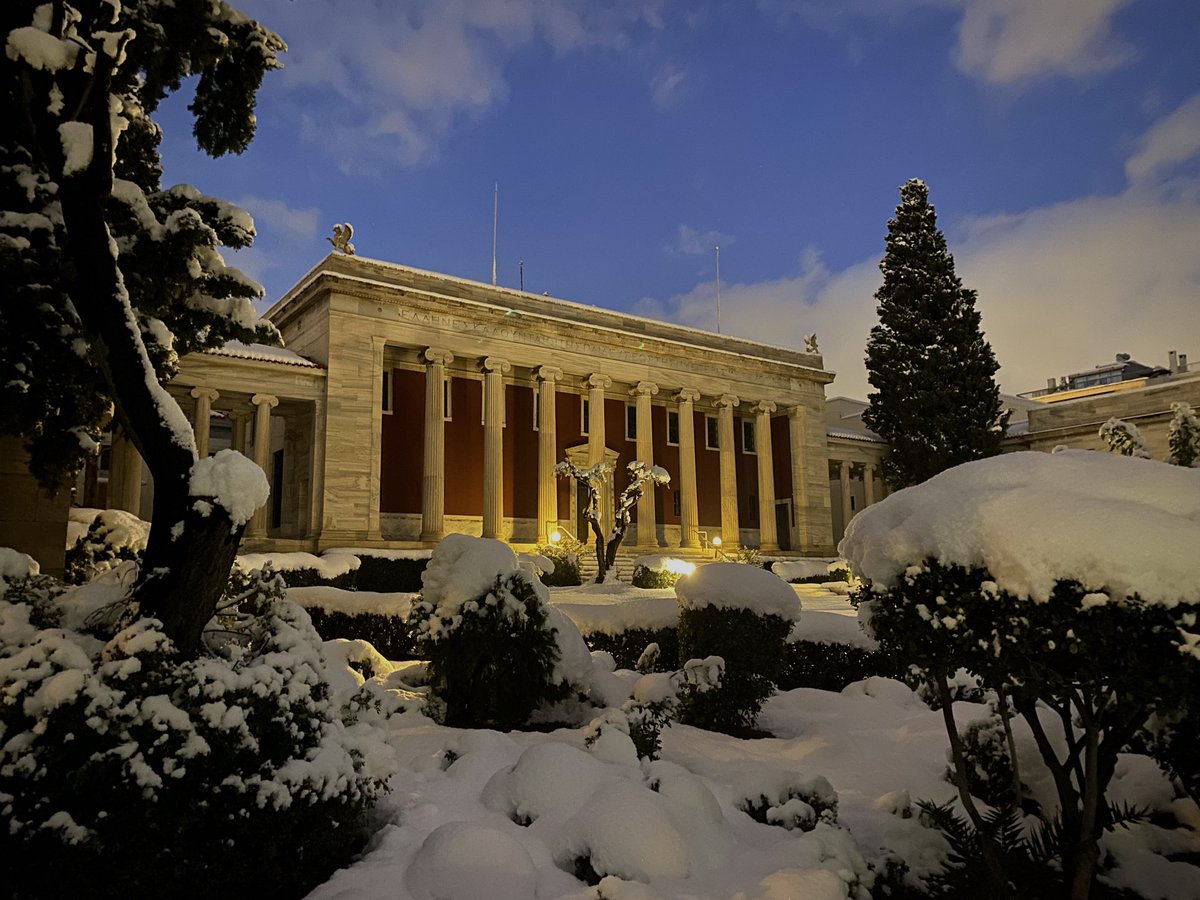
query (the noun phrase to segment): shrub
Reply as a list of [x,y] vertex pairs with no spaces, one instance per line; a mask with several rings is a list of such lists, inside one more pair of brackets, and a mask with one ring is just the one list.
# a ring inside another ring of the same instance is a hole
[[667,569],[655,569],[638,563],[634,568],[632,576],[632,585],[637,588],[650,589],[657,589],[674,587],[683,573],[671,571]]
[[326,610],[320,607],[306,607],[314,628],[324,640],[343,639],[368,641],[381,655],[390,660],[402,660],[414,658],[415,644],[409,633],[406,620],[399,616],[372,612],[354,613]]
[[102,510],[91,522],[85,534],[78,538],[66,552],[64,580],[69,584],[82,584],[125,561],[134,561],[140,564],[146,545],[150,525],[127,512],[119,510]]
[[423,658],[428,659],[429,686],[446,705],[445,724],[460,727],[493,727],[506,730],[525,724],[536,707],[566,698],[571,690],[557,670],[562,655],[549,619],[548,590],[533,576],[519,567],[511,548],[498,541],[455,534],[442,539],[425,573],[424,590],[410,612],[409,626]]
[[541,579],[546,586],[579,586],[581,582],[579,555],[585,548],[583,543],[574,538],[564,535],[556,542],[538,545],[535,552],[554,562],[554,571],[542,574]]
[[786,640],[800,606],[792,589],[770,572],[734,563],[715,563],[702,567],[678,584],[675,591],[681,607],[678,626],[679,656],[685,659],[719,656],[726,662],[722,688],[688,698],[681,706],[680,720],[687,724],[733,734],[744,734],[753,728],[763,701],[772,693],[783,666]]
[[361,562],[357,572],[356,589],[362,591],[396,593],[414,593],[421,590],[421,577],[429,561],[428,558],[418,558],[378,556],[363,552],[356,553]]
[[881,651],[874,651],[848,644],[811,641],[794,641],[786,644],[782,667],[777,680],[779,690],[791,690],[797,688],[811,688],[839,692],[849,684],[874,676],[898,679],[901,668],[893,658]]
[[[961,735],[962,753],[966,766],[966,778],[972,796],[978,797],[991,806],[1001,808],[1013,808],[1018,806],[1024,795],[1024,789],[1019,794],[1014,788],[1014,772],[1006,734],[1002,720],[993,707],[992,714],[986,718],[971,723]],[[946,773],[947,782],[954,783],[953,758],[947,753],[950,766]]]
[[[0,729],[7,739],[0,749],[0,876],[15,897],[123,897],[298,896],[322,882],[363,844],[366,815],[383,787],[383,778],[368,769],[375,747],[366,733],[346,729],[324,683],[318,638],[300,607],[281,599],[283,584],[269,573],[226,599],[206,640],[207,654],[192,660],[181,659],[154,619],[140,619],[105,643],[66,628],[8,627],[0,654]],[[17,619],[28,614],[15,604],[0,603]]]
[[610,652],[619,668],[632,669],[638,668],[638,662],[647,647],[653,643],[658,645],[659,652],[655,667],[659,671],[673,670],[679,666],[679,651],[677,628],[646,629],[634,628],[615,634],[596,631],[583,636],[591,650]]
[[788,830],[812,831],[819,823],[837,825],[838,797],[828,780],[820,776],[809,778],[790,775],[755,786],[751,796],[744,797],[736,805],[759,823],[779,826]]
[[236,558],[236,567],[243,571],[251,571],[269,564],[274,571],[278,573],[288,588],[322,586],[328,586],[346,590],[355,590],[357,583],[357,571],[361,565],[358,557],[346,552],[332,551],[320,557],[304,552],[266,553],[241,554]]

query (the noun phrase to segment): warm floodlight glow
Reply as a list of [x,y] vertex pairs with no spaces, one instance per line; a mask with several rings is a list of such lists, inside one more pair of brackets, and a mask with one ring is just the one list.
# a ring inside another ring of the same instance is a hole
[[562,540],[562,535],[560,531],[554,530],[549,534],[548,538],[551,543],[557,543]]
[[720,547],[722,544],[722,540],[720,536],[716,536],[712,538],[711,543],[714,547]]
[[665,561],[665,568],[671,573],[683,576],[691,574],[696,568],[695,564],[679,559],[669,559]]

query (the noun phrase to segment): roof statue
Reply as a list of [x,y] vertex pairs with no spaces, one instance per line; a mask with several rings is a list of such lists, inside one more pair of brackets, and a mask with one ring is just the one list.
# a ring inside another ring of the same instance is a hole
[[355,255],[355,249],[354,245],[351,241],[354,232],[351,224],[347,222],[333,225],[333,237],[326,238],[332,245],[335,251],[348,255]]
[[815,332],[804,336],[805,351],[811,353],[817,353],[818,352],[817,336]]

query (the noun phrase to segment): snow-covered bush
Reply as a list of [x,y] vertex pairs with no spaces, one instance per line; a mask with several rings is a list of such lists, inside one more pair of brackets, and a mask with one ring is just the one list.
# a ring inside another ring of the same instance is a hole
[[1120,455],[1146,459],[1150,458],[1145,441],[1136,425],[1117,418],[1113,416],[1101,426],[1098,433],[1100,438],[1106,442],[1109,451]]
[[339,553],[352,553],[360,559],[360,565],[356,573],[355,588],[360,591],[396,593],[415,593],[421,589],[421,576],[429,560],[430,551],[418,550],[355,549],[338,550]]
[[635,561],[631,582],[634,587],[650,589],[658,589],[674,587],[682,577],[694,570],[695,566],[685,561],[665,556],[654,555],[638,557]]
[[410,612],[409,627],[423,656],[429,660],[429,681],[434,691],[446,704],[446,725],[510,729],[526,723],[534,709],[568,697],[572,687],[560,663],[564,658],[548,608],[549,590],[534,576],[520,566],[511,548],[499,541],[452,533],[441,541],[423,575],[423,591]]
[[851,683],[875,676],[890,678],[898,677],[898,664],[884,652],[842,643],[803,640],[788,642],[776,686],[781,690],[804,688],[839,691]]
[[289,589],[288,596],[308,612],[314,627],[324,640],[342,639],[367,641],[389,660],[411,659],[415,652],[414,642],[409,632],[407,620],[411,607],[412,594],[388,594],[360,591],[348,591],[322,586]]
[[804,777],[794,773],[782,774],[768,772],[744,777],[733,789],[741,797],[736,806],[758,822],[791,830],[812,831],[820,821],[829,825],[837,825],[838,796],[828,780],[822,776]]
[[581,584],[579,556],[586,548],[582,542],[567,535],[562,535],[558,541],[538,545],[535,552],[551,561],[554,565],[553,571],[543,573],[540,578],[546,586],[577,586]]
[[332,551],[319,556],[304,552],[278,552],[241,554],[236,558],[235,567],[243,571],[251,571],[269,563],[274,570],[280,574],[288,587],[330,586],[346,590],[355,590],[360,562],[358,557],[346,551]]
[[[971,795],[980,798],[992,807],[1011,809],[1019,806],[1025,790],[1018,791],[1014,782],[1014,771],[1008,744],[1008,738],[1002,719],[994,712],[987,717],[970,723],[961,734],[962,755],[966,768],[966,778]],[[954,759],[948,750],[947,782],[955,784]]]
[[[878,641],[934,686],[941,697],[962,804],[981,837],[982,854],[997,884],[1005,880],[998,843],[987,836],[988,825],[970,798],[966,764],[951,705],[948,678],[964,667],[1022,715],[1057,789],[1060,821],[1044,820],[1042,833],[1060,835],[1062,881],[1074,891],[1085,890],[1095,877],[1099,856],[1098,839],[1112,818],[1102,801],[1121,750],[1152,713],[1170,716],[1194,704],[1200,645],[1197,623],[1200,582],[1200,472],[1116,455],[1066,451],[1054,454],[1019,453],[963,465],[890,497],[855,516],[839,549],[865,581],[859,593],[860,615]],[[1053,736],[1057,727],[1065,730],[1065,743]]]
[[739,735],[753,728],[763,701],[773,692],[782,668],[786,639],[800,611],[800,604],[792,588],[768,571],[735,563],[715,563],[701,567],[677,584],[676,593],[680,608],[678,632],[680,658],[689,659],[718,656],[725,660],[724,678],[720,689],[696,694],[682,701],[680,717],[686,724]]
[[191,660],[180,656],[154,619],[139,619],[107,641],[64,627],[37,627],[29,605],[0,599],[0,604],[0,733],[0,878],[14,897],[296,896],[323,880],[362,844],[364,819],[383,785],[383,774],[372,761],[382,749],[365,732],[344,726],[324,680],[319,640],[300,607],[280,599],[283,585],[268,572],[221,608],[205,643],[209,651]]
[[126,561],[140,562],[146,547],[150,524],[125,511],[119,510],[99,510],[88,526],[86,533],[80,536],[67,551],[65,563],[65,580],[71,584],[82,584]]
[[1200,461],[1200,419],[1194,413],[1189,403],[1178,402],[1171,405],[1173,416],[1168,429],[1169,463],[1186,467],[1195,467]]
[[606,651],[612,654],[619,668],[639,669],[638,662],[651,644],[658,645],[658,654],[654,662],[654,669],[660,671],[672,670],[679,665],[678,637],[676,627],[656,629],[633,628],[613,633],[596,631],[583,635],[591,651]]

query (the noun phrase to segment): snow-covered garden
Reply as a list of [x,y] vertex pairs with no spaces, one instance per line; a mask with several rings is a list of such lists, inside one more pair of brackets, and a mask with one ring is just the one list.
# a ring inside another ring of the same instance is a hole
[[[343,580],[376,551],[243,556],[197,661],[177,660],[153,620],[119,621],[136,559],[96,565],[93,579],[64,590],[13,551],[3,553],[0,787],[15,860],[72,858],[137,893],[137,846],[126,842],[152,828],[180,835],[158,849],[184,858],[191,883],[169,885],[180,894],[246,889],[317,897],[538,898],[986,896],[991,852],[1013,887],[1037,896],[1084,896],[1061,884],[1095,835],[1093,896],[1200,897],[1200,815],[1189,705],[1196,695],[1200,519],[1198,471],[1104,453],[1017,454],[965,465],[891,497],[854,519],[842,551],[859,577],[857,614],[840,582],[791,584],[761,568],[725,562],[702,567],[670,588],[642,589],[617,582],[547,589],[537,576],[544,557],[519,558],[503,543],[453,534],[429,554],[382,552],[384,562],[424,565],[419,591],[355,591]],[[76,539],[95,558],[98,530],[135,559],[145,533],[111,513]],[[390,660],[366,639],[329,637],[353,622],[410,650]],[[815,561],[774,567],[795,580],[845,562]],[[44,872],[24,871],[17,893],[36,897]],[[316,883],[281,878],[296,853]],[[49,892],[81,886],[68,873]],[[305,609],[330,632],[319,638]]]

